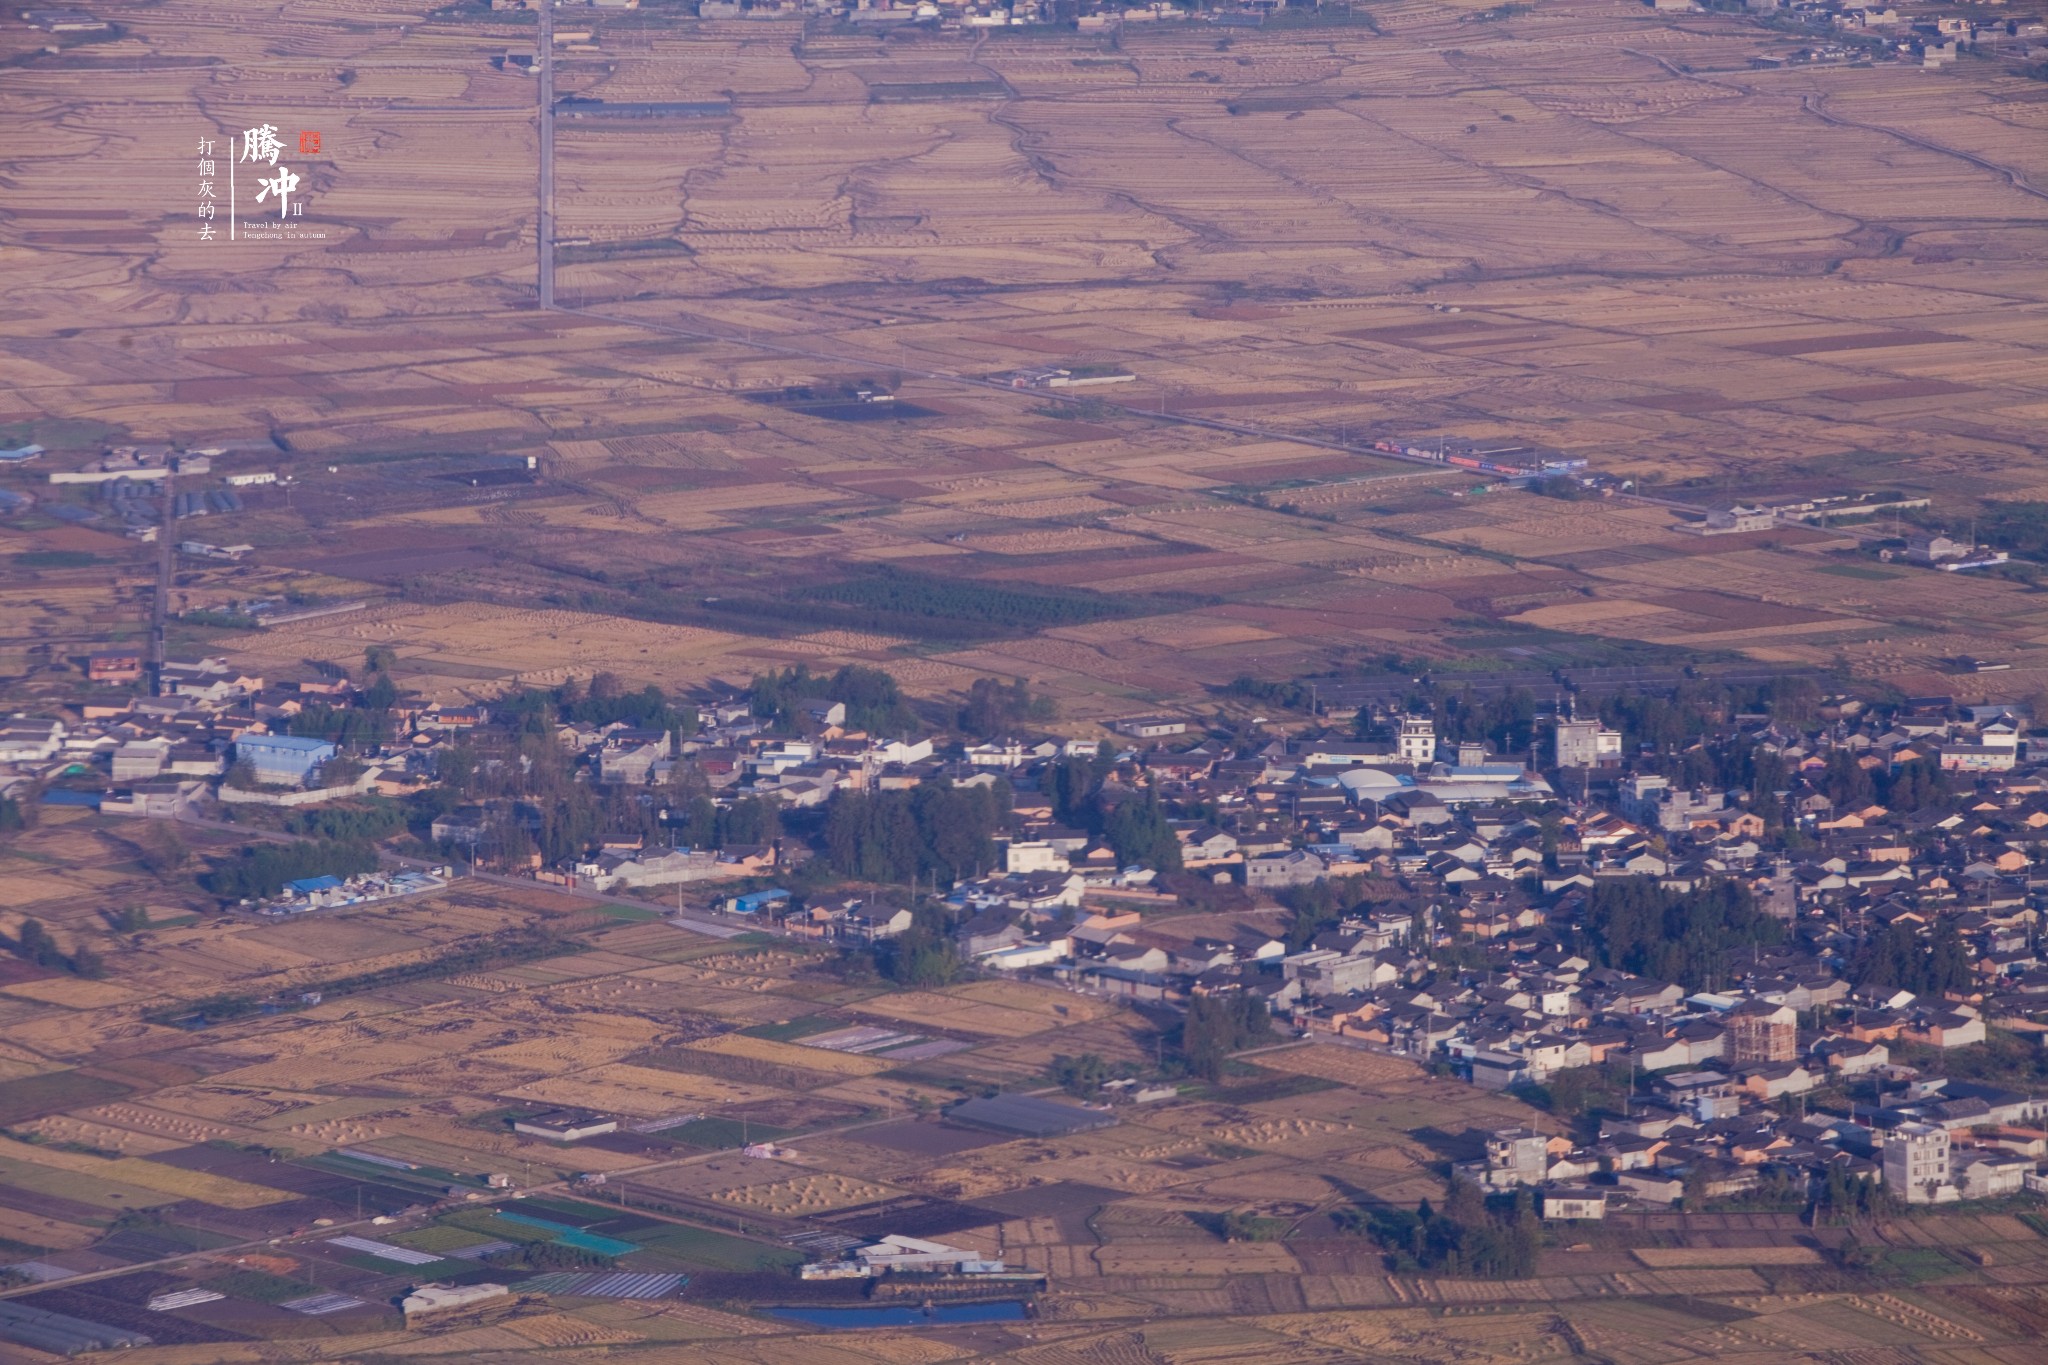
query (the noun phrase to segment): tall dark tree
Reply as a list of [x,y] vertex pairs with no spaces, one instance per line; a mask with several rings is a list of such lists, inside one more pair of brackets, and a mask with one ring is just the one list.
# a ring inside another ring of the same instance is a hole
[[1123,865],[1142,865],[1162,871],[1179,871],[1182,865],[1181,846],[1156,793],[1148,792],[1144,798],[1120,802],[1103,821],[1102,833]]

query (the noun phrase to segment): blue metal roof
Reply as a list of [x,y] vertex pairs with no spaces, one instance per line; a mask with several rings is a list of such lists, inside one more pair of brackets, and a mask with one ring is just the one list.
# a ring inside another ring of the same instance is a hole
[[235,742],[238,749],[246,747],[302,753],[311,753],[323,750],[331,750],[335,747],[331,742],[315,738],[284,735],[252,735],[240,736]]

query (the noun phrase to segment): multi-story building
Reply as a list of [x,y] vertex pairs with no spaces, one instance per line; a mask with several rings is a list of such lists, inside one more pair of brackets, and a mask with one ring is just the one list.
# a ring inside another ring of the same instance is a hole
[[1946,1128],[1927,1123],[1908,1123],[1886,1133],[1883,1148],[1884,1185],[1908,1204],[1945,1202],[1957,1197],[1951,1178],[1950,1134]]
[[1402,718],[1398,733],[1398,755],[1401,760],[1420,767],[1429,765],[1436,760],[1437,742],[1432,720],[1427,717],[1406,716]]
[[1518,1127],[1496,1130],[1486,1138],[1486,1184],[1496,1187],[1532,1186],[1542,1184],[1546,1177],[1548,1162],[1548,1138],[1532,1129]]
[[1555,736],[1556,766],[1568,768],[1589,768],[1619,764],[1623,758],[1623,737],[1620,731],[1608,728],[1597,719],[1562,718],[1557,722]]
[[1738,1064],[1764,1062],[1790,1062],[1798,1057],[1797,1013],[1785,1005],[1750,999],[1730,1010],[1724,1018],[1729,1059]]

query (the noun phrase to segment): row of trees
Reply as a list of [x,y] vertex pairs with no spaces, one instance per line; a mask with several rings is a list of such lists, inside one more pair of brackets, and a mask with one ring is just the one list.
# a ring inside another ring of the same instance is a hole
[[814,601],[842,604],[878,623],[914,624],[927,633],[957,622],[980,636],[1032,631],[1063,625],[1080,625],[1156,609],[1154,601],[1111,596],[1079,588],[1011,587],[956,577],[946,578],[885,568],[858,578],[805,591],[802,596]]
[[373,797],[365,801],[321,806],[287,812],[284,821],[285,831],[298,836],[329,840],[359,841],[384,839],[404,832],[407,822],[404,806],[388,798]]

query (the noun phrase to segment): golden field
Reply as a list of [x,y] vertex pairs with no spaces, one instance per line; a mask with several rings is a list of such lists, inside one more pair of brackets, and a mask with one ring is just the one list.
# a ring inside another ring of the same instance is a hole
[[[1276,677],[1363,656],[1453,657],[1513,636],[1553,664],[1611,661],[1614,649],[1713,649],[1792,666],[1842,661],[1909,691],[2039,691],[2048,621],[2018,585],[1872,568],[1851,535],[1691,538],[1663,508],[1457,496],[1471,481],[1358,454],[1371,438],[1543,446],[1702,504],[1746,492],[1930,491],[1959,523],[1980,500],[2035,500],[2042,363],[2038,126],[2030,85],[1981,62],[1941,70],[1779,64],[1798,40],[1722,15],[1658,16],[1617,0],[1551,0],[1509,15],[1430,0],[1373,3],[1367,21],[1231,32],[1184,24],[967,40],[679,19],[665,8],[593,18],[595,38],[558,61],[559,93],[612,102],[730,98],[725,117],[558,123],[559,313],[533,309],[533,83],[491,65],[531,36],[518,15],[409,16],[339,2],[313,7],[281,44],[214,10],[170,0],[110,41],[23,59],[0,94],[0,112],[53,130],[7,168],[0,265],[23,336],[8,420],[28,433],[82,417],[141,438],[280,435],[298,490],[254,497],[236,532],[259,548],[252,564],[189,574],[180,606],[281,589],[368,594],[370,608],[231,641],[251,666],[278,671],[392,645],[404,680],[446,697],[606,670],[671,686],[805,662],[888,667],[914,693],[960,692],[979,674],[1026,677],[1086,721],[1246,674]],[[703,600],[825,582],[880,564],[1006,587],[1137,594],[1135,618],[949,644],[849,622],[780,625]],[[198,242],[184,142],[264,118],[321,127],[306,203],[318,240]],[[12,550],[91,547],[123,569],[0,574],[0,663],[47,641],[101,642],[134,629],[143,563],[103,530],[0,530]],[[881,377],[926,416],[860,423],[754,401],[763,391]],[[459,492],[383,463],[402,454],[533,456],[534,486]],[[1018,366],[1124,366],[1138,382],[1079,400],[968,383]],[[2004,678],[1949,673],[1955,640],[1994,641],[2020,657]],[[610,585],[562,602],[562,570],[602,573]],[[207,110],[137,134],[134,111]],[[201,58],[240,72],[224,105]],[[5,896],[23,908],[51,891],[25,876]],[[391,589],[428,578],[434,600],[392,600]]]

